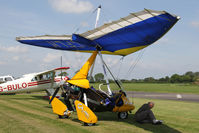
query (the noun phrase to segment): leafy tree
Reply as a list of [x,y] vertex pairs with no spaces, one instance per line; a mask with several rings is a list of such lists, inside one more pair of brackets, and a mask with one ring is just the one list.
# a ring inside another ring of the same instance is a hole
[[165,82],[165,78],[161,78],[157,80],[160,82]]
[[192,79],[194,83],[195,82],[197,81],[198,83],[199,80],[199,72],[195,72],[194,74],[194,78]]
[[88,79],[90,83],[94,83],[95,81],[93,76],[90,77],[89,75],[87,78]]
[[170,79],[170,82],[173,83],[179,83],[180,81],[180,75],[176,74],[173,74]]
[[195,77],[199,77],[199,72],[195,72],[194,75]]
[[131,79],[131,82],[138,82],[138,80],[136,79]]
[[126,79],[121,79],[121,82],[124,83],[130,83],[130,81]]
[[97,75],[96,73],[94,77],[96,82],[100,82],[100,81],[104,80],[104,75],[101,73],[97,73]]
[[167,82],[168,83],[170,79],[167,75],[165,78],[165,82]]
[[59,74],[57,75],[59,76],[68,76],[68,73],[67,72],[63,72]]
[[148,77],[144,79],[144,82],[147,82],[152,83],[156,81],[153,77]]
[[109,81],[109,83],[114,83],[114,80],[112,79],[108,79]]
[[183,75],[182,78],[182,82],[186,82],[186,83],[194,81],[192,80],[193,78],[189,75]]
[[190,82],[192,82],[193,81],[195,76],[196,76],[195,73],[191,72],[193,71],[189,71],[185,73],[185,76],[189,76],[191,78]]
[[191,71],[189,71],[184,74],[187,75],[191,77],[194,77],[194,73]]
[[79,72],[80,70],[80,69],[76,71],[75,70],[75,74]]

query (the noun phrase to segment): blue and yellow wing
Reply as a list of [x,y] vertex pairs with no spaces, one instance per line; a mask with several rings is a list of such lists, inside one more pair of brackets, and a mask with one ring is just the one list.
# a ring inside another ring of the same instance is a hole
[[16,40],[22,43],[30,45],[55,49],[72,51],[87,52],[92,52],[96,50],[96,47],[100,48],[101,52],[105,54],[109,54],[120,55],[124,56],[130,54],[146,47],[152,44],[159,39],[173,27],[175,23],[181,18],[175,15],[172,15],[164,11],[157,11],[145,9],[144,10],[136,13],[132,13],[126,17],[119,19],[121,20],[114,21],[110,23],[105,24],[102,26],[86,32],[81,34],[66,35],[62,35],[58,36],[49,35],[30,37],[17,37]]

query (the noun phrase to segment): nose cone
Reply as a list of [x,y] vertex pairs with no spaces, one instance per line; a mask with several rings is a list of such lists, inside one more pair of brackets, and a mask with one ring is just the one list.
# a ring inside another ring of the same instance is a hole
[[70,79],[68,78],[70,77],[65,76],[64,79],[65,81]]

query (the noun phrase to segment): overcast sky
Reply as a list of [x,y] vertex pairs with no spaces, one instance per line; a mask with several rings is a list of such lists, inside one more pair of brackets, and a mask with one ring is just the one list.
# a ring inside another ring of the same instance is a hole
[[[116,77],[132,79],[133,78],[143,78],[152,76],[153,77],[158,78],[166,76],[170,76],[175,73],[182,74],[188,71],[199,71],[199,63],[198,59],[199,55],[199,0],[193,0],[135,0],[0,0],[0,75],[12,75],[16,77],[22,76],[24,74],[43,71],[47,69],[53,69],[60,66],[60,56],[63,56],[63,65],[71,67],[69,71],[70,77],[74,76],[74,71],[78,70],[91,54],[55,50],[30,46],[18,43],[15,38],[19,36],[32,36],[48,34],[53,35],[59,35],[77,33],[81,33],[94,28],[96,13],[92,13],[98,5],[101,4],[102,8],[99,25],[127,16],[129,13],[141,11],[145,8],[156,10],[163,10],[181,17],[180,21],[163,37],[154,44],[139,52],[127,56],[122,60],[120,56],[105,55],[104,58],[107,63],[112,70]],[[102,72],[99,59],[97,59],[96,65],[94,73]],[[141,57],[139,61],[133,69],[133,65],[139,57]]]

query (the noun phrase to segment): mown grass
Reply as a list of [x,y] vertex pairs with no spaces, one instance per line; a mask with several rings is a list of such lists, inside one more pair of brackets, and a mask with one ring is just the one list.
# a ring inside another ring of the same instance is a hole
[[129,116],[129,118],[125,120],[118,120],[116,113],[108,112],[100,113],[96,113],[99,119],[97,125],[92,127],[84,127],[82,122],[78,121],[76,113],[72,114],[69,119],[58,119],[56,115],[52,113],[52,109],[47,100],[42,99],[42,95],[36,94],[23,95],[16,95],[12,96],[4,95],[0,95],[0,133],[22,133],[20,132],[29,133],[49,133],[53,132],[66,133],[66,132],[71,133],[93,133],[91,132],[100,133],[113,133],[120,132],[127,133],[131,132],[138,133],[146,133],[150,132],[161,133],[180,133],[178,132],[197,133],[199,130],[199,114],[198,116],[199,108],[199,103],[195,103],[175,101],[157,100],[153,100],[155,102],[155,106],[153,110],[156,115],[157,119],[164,120],[164,125],[160,125],[142,124],[136,123],[133,118],[133,115],[138,108],[144,103],[151,101],[151,99],[145,99],[133,98],[136,108]]
[[[123,83],[123,86],[126,91],[137,91],[148,92],[152,92],[169,93],[184,93],[195,94],[199,94],[199,87],[198,85],[186,84],[171,84],[167,83],[169,84],[158,83],[160,84],[156,83]],[[119,88],[113,83],[110,84],[110,85],[112,89]],[[97,83],[93,83],[95,84],[91,84],[96,88],[98,88],[99,84]],[[102,88],[106,88],[104,85]]]

